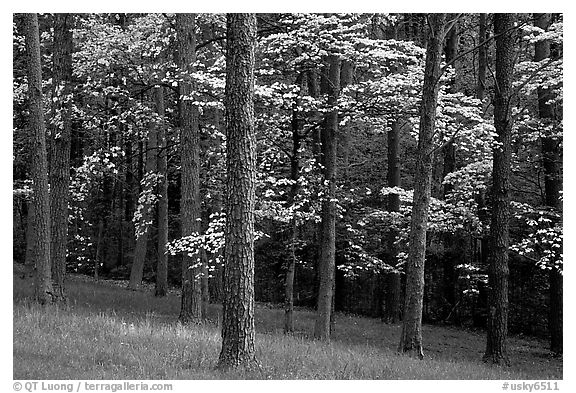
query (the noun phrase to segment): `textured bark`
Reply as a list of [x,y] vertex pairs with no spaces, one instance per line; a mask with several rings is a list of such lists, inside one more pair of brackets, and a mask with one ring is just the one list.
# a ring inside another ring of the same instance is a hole
[[[285,302],[284,333],[289,333],[294,331],[294,323],[293,319],[294,305],[294,301],[293,297],[294,291],[294,284],[296,264],[297,260],[295,246],[298,237],[297,232],[297,225],[296,218],[293,216],[291,224],[291,234],[290,257],[287,266],[285,282]],[[299,119],[298,105],[300,100],[296,98],[293,104],[291,124],[292,134],[292,153],[290,158],[291,168],[290,178],[293,182],[291,185],[288,201],[288,205],[293,205],[299,187],[297,181],[299,176],[300,164],[299,151],[301,143],[301,137],[300,133],[301,123]],[[304,74],[300,73],[296,80],[296,84],[302,88],[303,78]]]
[[218,363],[220,368],[239,367],[251,367],[255,365],[254,294],[254,218],[256,159],[254,124],[254,71],[256,36],[256,14],[227,14],[226,84],[225,96],[227,141],[226,145],[227,161],[225,245],[224,298],[223,304],[222,347]]
[[[486,86],[487,55],[487,48],[488,50],[487,44],[479,47],[478,52],[478,78],[476,95],[478,99],[483,100]],[[484,41],[487,37],[487,14],[479,14],[479,42]]]
[[420,110],[420,124],[417,154],[417,162],[414,186],[413,206],[409,239],[409,252],[407,264],[405,306],[399,350],[423,358],[422,331],[422,320],[424,285],[424,270],[426,246],[426,235],[431,188],[433,137],[435,122],[439,82],[441,54],[446,14],[428,14],[429,25],[422,102]]
[[73,14],[54,14],[53,84],[52,95],[53,99],[52,116],[59,114],[61,124],[51,128],[51,156],[49,177],[50,183],[51,246],[52,273],[54,297],[56,301],[66,301],[64,281],[65,277],[68,229],[68,209],[70,174],[71,122],[71,96],[72,62],[72,36]]
[[[314,333],[314,338],[329,341],[330,337],[330,332],[334,285],[335,273],[335,234],[336,212],[335,194],[336,184],[336,151],[337,147],[336,136],[338,129],[338,112],[336,108],[326,114],[321,134],[322,163],[324,167],[324,179],[328,184],[325,197],[322,203],[321,222],[321,238],[319,254],[319,288],[316,319]],[[340,91],[340,57],[331,54],[328,58],[328,76],[327,80],[328,106],[336,105]]]
[[[400,187],[401,176],[399,151],[400,143],[400,126],[398,121],[393,121],[387,135],[388,149],[387,156],[388,160],[387,179],[387,183],[388,187]],[[401,318],[401,277],[400,273],[388,273],[386,276],[386,282],[387,286],[383,319],[387,323],[397,323]],[[398,233],[394,230],[389,230],[387,234],[387,249],[390,262],[396,259],[397,252],[397,248],[395,244],[395,240]],[[396,212],[400,211],[400,199],[398,194],[389,194],[387,198],[387,210],[391,212]]]
[[[546,205],[554,209],[561,214],[562,208],[560,193],[562,188],[561,155],[561,142],[558,138],[548,137],[541,137],[542,153],[542,164],[544,171],[544,178],[545,200]],[[562,272],[553,267],[549,274],[550,295],[549,316],[550,346],[551,351],[558,355],[563,354],[563,334],[562,330],[563,320],[563,279]],[[540,118],[553,121],[557,119],[555,107],[547,102],[556,94],[548,89],[538,88],[538,105]],[[541,61],[551,57],[550,41],[541,41],[535,44],[535,61]],[[547,32],[552,20],[552,14],[534,14],[534,24]]]
[[509,270],[508,265],[510,201],[511,133],[512,129],[511,108],[512,85],[515,53],[513,32],[503,33],[513,28],[516,19],[514,14],[494,14],[494,33],[496,37],[496,71],[495,75],[497,86],[494,99],[494,123],[497,135],[496,139],[501,147],[493,150],[493,161],[492,212],[490,230],[489,271],[489,288],[487,332],[487,342],[484,360],[496,364],[509,364],[507,349],[508,295],[508,286]]
[[[182,97],[189,97],[193,92],[195,87],[191,78],[196,58],[195,14],[176,14],[176,27],[178,47],[178,66],[184,74],[179,86],[180,101],[181,157],[182,196],[180,201],[182,237],[189,236],[200,232],[200,173],[198,111],[196,107],[190,99],[182,99]],[[202,319],[202,310],[201,259],[199,253],[189,255],[185,253],[182,260],[182,295],[181,300],[180,321],[186,323]]]
[[158,125],[158,143],[157,166],[158,173],[163,177],[159,180],[158,189],[158,231],[157,260],[155,296],[161,297],[166,296],[168,288],[168,257],[166,253],[166,245],[168,241],[168,185],[167,156],[168,152],[166,146],[166,126],[164,122],[165,111],[164,106],[164,92],[163,87],[154,87],[154,94],[156,109],[161,121]]
[[[143,224],[144,226],[139,230],[140,234],[136,239],[136,243],[128,288],[134,290],[138,289],[142,283],[143,273],[147,252],[148,236],[150,229],[148,224]],[[156,166],[157,162],[156,158],[157,148],[157,125],[154,121],[150,121],[149,126],[148,138],[146,152],[145,174],[156,172],[157,168]],[[142,217],[140,221],[144,223],[148,222],[152,216],[152,212],[153,206],[148,202],[143,203],[141,211]],[[142,184],[142,192],[146,191],[145,187],[150,187],[151,185]]]
[[32,244],[32,253],[36,271],[35,282],[35,299],[41,304],[53,302],[53,293],[51,277],[51,265],[50,242],[51,238],[50,217],[50,207],[48,183],[48,170],[45,133],[46,133],[43,104],[41,60],[38,21],[37,14],[24,14],[25,32],[25,43],[28,60],[27,69],[29,105],[29,141],[32,154],[31,172],[33,195],[33,221],[29,240]]

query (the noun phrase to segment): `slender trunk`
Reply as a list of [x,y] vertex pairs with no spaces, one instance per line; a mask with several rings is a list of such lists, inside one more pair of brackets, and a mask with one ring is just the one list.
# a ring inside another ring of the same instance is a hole
[[169,224],[168,217],[168,175],[167,164],[168,156],[166,136],[166,126],[164,122],[165,109],[164,108],[164,92],[163,87],[154,87],[154,95],[156,106],[156,110],[160,118],[160,122],[158,126],[158,143],[157,166],[158,172],[160,176],[158,187],[158,230],[157,261],[156,277],[155,296],[161,297],[166,296],[168,288],[168,257],[166,253],[166,245],[168,242],[168,228]]
[[[401,178],[399,150],[400,144],[400,127],[399,123],[396,119],[392,124],[387,136],[388,148],[388,156],[387,183],[388,187],[399,187]],[[383,319],[388,323],[397,323],[401,318],[401,276],[399,272],[386,274],[386,282],[387,286]],[[397,253],[397,249],[395,241],[399,231],[394,230],[389,230],[387,234],[387,251],[389,258],[390,264],[395,264]],[[387,210],[391,212],[400,212],[400,199],[398,194],[389,194],[387,202]]]
[[[194,71],[194,64],[196,57],[195,14],[177,14],[176,21],[176,26],[178,46],[178,66],[184,74],[179,86],[179,92],[181,99],[179,103],[179,115],[181,134],[182,191],[181,202],[182,237],[200,234],[200,173],[198,111],[190,98],[195,88],[191,75]],[[197,251],[191,256],[184,252],[182,263],[182,288],[181,307],[179,321],[186,323],[202,319],[202,266],[200,255]]]
[[201,264],[202,262],[201,271],[201,310],[202,315],[205,319],[207,316],[208,307],[210,303],[209,280],[208,260],[206,250],[202,249],[200,252]]
[[[294,301],[293,297],[294,291],[294,283],[297,258],[296,253],[296,243],[298,238],[297,231],[298,227],[294,212],[291,222],[291,233],[290,256],[287,266],[285,281],[285,306],[284,333],[289,333],[294,331],[293,313],[294,307]],[[299,170],[300,164],[299,153],[301,141],[301,137],[299,131],[301,127],[300,125],[298,108],[300,99],[296,98],[293,104],[291,124],[292,132],[292,153],[290,158],[291,168],[290,178],[292,182],[288,199],[288,205],[293,206],[299,188],[298,184]],[[303,78],[304,74],[300,73],[296,80],[296,84],[302,88]]]
[[428,14],[429,23],[423,91],[420,118],[420,123],[414,193],[410,232],[409,237],[409,254],[407,264],[406,293],[402,331],[399,347],[399,352],[407,352],[423,359],[422,332],[422,320],[424,285],[424,269],[426,246],[426,235],[429,205],[431,193],[432,161],[433,140],[439,83],[440,66],[446,14]]
[[[478,99],[483,100],[486,86],[487,55],[487,45],[481,45],[478,50],[478,79],[477,86],[476,95]],[[484,41],[487,37],[487,14],[480,13],[479,18],[479,42]]]
[[[142,283],[143,273],[146,260],[148,237],[150,226],[149,222],[152,216],[152,212],[153,206],[147,198],[143,201],[139,201],[139,211],[135,214],[140,216],[136,225],[136,243],[128,288],[134,290],[138,289]],[[157,134],[157,125],[154,121],[150,121],[149,125],[148,140],[146,152],[146,161],[145,168],[146,176],[156,172]],[[142,194],[156,191],[154,185],[149,183],[145,175],[142,184]]]
[[99,221],[98,228],[96,248],[95,256],[94,261],[94,278],[97,282],[99,279],[99,269],[102,257],[103,234],[104,232],[104,220],[101,218]]
[[255,14],[227,14],[226,85],[225,96],[227,141],[226,146],[227,166],[225,248],[224,294],[222,331],[222,347],[217,365],[222,368],[237,367],[252,367],[255,363],[254,296],[254,218],[256,159],[254,124],[254,68],[257,24]]
[[[455,265],[458,263],[469,263],[466,259],[461,257],[466,255],[466,250],[459,249],[458,245],[463,243],[458,241],[462,237],[462,233],[443,233],[442,240],[446,251],[442,258],[443,281],[442,290],[442,294],[447,304],[447,310],[453,310],[456,304],[455,289],[457,282],[455,274]],[[442,152],[443,158],[442,179],[440,183],[451,173],[456,169],[456,148],[453,141],[449,141],[444,147]],[[445,61],[450,62],[456,58],[458,50],[458,24],[457,22],[447,34],[445,49]],[[451,184],[443,184],[441,198],[446,199],[447,195],[452,191],[453,187]],[[456,93],[456,79],[452,83],[449,89],[449,93]],[[443,319],[447,318],[450,314],[444,314]],[[456,70],[457,61],[453,65]],[[454,255],[458,255],[459,259],[455,259]]]
[[[322,202],[321,223],[321,239],[319,257],[319,288],[314,337],[323,340],[329,341],[330,335],[335,273],[335,244],[336,204],[334,200],[336,196],[336,134],[338,130],[338,109],[333,109],[325,115],[325,121],[321,136],[322,163],[324,167],[324,179],[327,184],[327,190]],[[327,80],[328,106],[332,107],[336,105],[340,91],[340,69],[341,59],[336,55],[328,55],[328,76]]]
[[[478,77],[476,93],[476,98],[483,101],[486,85],[487,57],[487,53],[489,46],[486,44],[479,47],[478,54]],[[485,190],[481,188],[475,198],[478,206],[478,216],[481,222],[487,227],[488,221],[487,214],[485,209],[486,205],[486,197]],[[488,243],[486,235],[482,234],[479,240],[479,251],[477,261],[482,264],[486,264],[487,256]],[[487,14],[479,14],[479,42],[481,42],[487,38],[488,38],[487,29]]]
[[33,196],[33,217],[31,239],[36,272],[35,283],[35,299],[42,305],[53,301],[53,291],[51,277],[51,264],[50,241],[51,237],[50,218],[50,205],[48,183],[48,172],[46,142],[45,136],[46,130],[44,118],[40,45],[38,21],[37,14],[24,14],[25,26],[25,41],[28,60],[27,66],[29,106],[29,141],[31,148],[32,163],[31,168]]
[[[550,136],[541,137],[542,155],[542,164],[544,171],[545,201],[546,205],[554,209],[561,214],[562,206],[560,195],[562,186],[561,159],[561,140]],[[563,312],[563,278],[562,273],[555,265],[549,272],[550,297],[549,314],[550,350],[558,356],[563,353],[563,334],[562,330]],[[548,89],[538,88],[538,105],[540,118],[552,121],[557,120],[554,105],[547,102],[556,94]],[[541,61],[551,57],[550,41],[541,41],[535,44],[535,61]],[[534,24],[545,31],[549,29],[552,19],[552,14],[534,14]]]
[[508,314],[508,283],[509,275],[508,260],[509,238],[510,200],[511,135],[512,128],[511,109],[512,87],[514,64],[514,40],[513,33],[504,33],[512,29],[516,19],[514,14],[494,14],[494,33],[496,37],[496,79],[497,87],[494,100],[494,123],[500,148],[494,149],[493,156],[492,214],[490,230],[491,248],[489,252],[489,290],[487,332],[487,342],[484,360],[496,364],[508,364],[507,344]]
[[52,117],[59,115],[61,120],[57,122],[51,131],[51,156],[49,177],[50,181],[51,248],[52,273],[54,296],[56,301],[66,301],[64,282],[66,270],[66,262],[68,227],[68,208],[70,172],[71,122],[71,90],[70,85],[72,77],[72,32],[73,14],[54,14],[53,82]]

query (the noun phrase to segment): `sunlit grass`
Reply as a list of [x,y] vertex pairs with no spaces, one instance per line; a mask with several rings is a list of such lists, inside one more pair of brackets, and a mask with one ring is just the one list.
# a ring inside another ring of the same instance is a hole
[[70,304],[66,307],[40,307],[29,302],[30,286],[28,282],[15,277],[14,334],[14,379],[277,379],[537,379],[562,378],[562,361],[545,357],[541,343],[516,339],[512,344],[513,366],[509,368],[490,367],[480,361],[484,340],[483,335],[453,329],[425,326],[427,360],[421,361],[397,354],[394,350],[397,343],[399,327],[385,325],[374,319],[338,315],[332,342],[328,344],[312,340],[313,312],[299,310],[296,316],[297,332],[291,336],[282,335],[282,310],[258,307],[256,316],[257,338],[257,358],[262,367],[251,371],[240,370],[225,372],[215,369],[220,347],[220,331],[218,325],[219,306],[210,306],[209,323],[184,327],[176,322],[179,305],[177,295],[159,300],[147,292],[125,290],[121,288],[74,278],[69,281]]

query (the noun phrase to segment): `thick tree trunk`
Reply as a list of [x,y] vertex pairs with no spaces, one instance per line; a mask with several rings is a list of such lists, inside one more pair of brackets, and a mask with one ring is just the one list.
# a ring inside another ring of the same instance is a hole
[[409,254],[407,264],[406,293],[402,331],[399,347],[399,352],[407,352],[423,359],[422,334],[422,320],[424,285],[424,270],[426,247],[426,236],[429,205],[431,193],[432,161],[433,140],[439,83],[440,66],[446,14],[428,14],[429,23],[423,91],[420,118],[420,123],[415,181],[410,233],[409,238]]
[[[388,157],[387,183],[388,187],[400,187],[401,176],[399,150],[400,146],[400,127],[399,123],[396,119],[392,124],[387,136],[388,148],[387,159]],[[401,276],[399,272],[397,273],[386,273],[386,282],[387,286],[383,319],[387,323],[396,323],[401,320]],[[397,252],[395,241],[398,234],[396,230],[389,230],[387,234],[387,251],[390,263],[396,260]],[[398,194],[389,194],[387,198],[387,210],[391,212],[400,212],[400,198]]]
[[[176,14],[176,26],[178,46],[178,65],[184,76],[179,86],[180,102],[181,154],[182,171],[181,176],[182,181],[181,212],[182,237],[200,233],[200,173],[198,111],[190,97],[195,87],[191,78],[196,58],[195,14]],[[202,316],[202,271],[200,254],[196,253],[191,256],[184,252],[182,263],[182,288],[181,307],[179,319],[184,323],[200,320]]]
[[163,177],[159,179],[158,190],[158,230],[157,261],[156,277],[155,296],[161,297],[166,296],[168,288],[168,257],[166,253],[166,245],[168,241],[168,178],[167,163],[168,157],[166,134],[166,126],[164,122],[165,109],[164,108],[164,94],[163,87],[154,87],[154,94],[156,106],[156,110],[161,120],[158,126],[158,144],[157,167],[158,173]]
[[[146,260],[148,236],[150,228],[149,221],[151,219],[153,206],[145,200],[140,211],[141,217],[136,229],[136,243],[128,288],[134,290],[138,289],[142,283],[143,273]],[[150,120],[146,153],[146,158],[145,171],[146,175],[157,172],[156,166],[157,162],[156,158],[157,148],[157,129],[158,125],[153,121]],[[149,192],[151,186],[153,192],[155,188],[153,184],[142,184],[142,193]]]
[[[335,273],[335,241],[336,205],[335,201],[336,179],[336,134],[338,130],[338,109],[333,109],[325,115],[325,121],[321,136],[322,162],[324,169],[324,178],[328,185],[322,204],[321,221],[321,237],[319,257],[319,288],[316,320],[314,334],[315,338],[330,341],[330,331]],[[328,106],[335,106],[339,97],[340,87],[340,57],[331,54],[328,58]]]
[[[562,206],[560,195],[562,186],[561,159],[561,141],[557,138],[547,136],[541,138],[542,152],[542,164],[544,171],[545,201],[546,205],[554,209],[561,214]],[[550,350],[557,355],[561,355],[563,351],[563,334],[562,330],[563,312],[563,279],[562,272],[554,266],[549,273],[550,297],[549,314]],[[548,89],[538,88],[538,104],[540,119],[557,120],[555,107],[547,102],[556,94]],[[550,41],[541,41],[535,44],[535,61],[541,61],[551,57]],[[534,14],[534,25],[544,30],[548,30],[552,21],[552,14]]]
[[256,159],[256,147],[254,129],[254,67],[257,23],[255,14],[227,14],[226,86],[225,99],[227,141],[226,145],[227,159],[225,250],[224,292],[222,334],[222,347],[218,363],[220,368],[239,367],[250,367],[255,364],[254,295],[254,218]]
[[509,239],[510,197],[511,135],[512,127],[511,110],[512,86],[515,54],[513,33],[507,31],[512,30],[516,19],[514,14],[494,14],[494,33],[496,37],[496,81],[497,85],[494,101],[494,123],[500,148],[494,149],[493,161],[492,212],[490,232],[491,246],[489,254],[489,291],[487,331],[487,342],[484,360],[496,364],[509,364],[506,344],[508,324],[508,282],[509,274],[508,261]]
[[54,14],[53,82],[52,113],[53,118],[58,113],[61,119],[51,131],[51,157],[49,178],[50,182],[51,247],[52,273],[54,297],[56,301],[66,301],[64,282],[66,270],[66,261],[68,229],[68,207],[70,176],[71,119],[71,89],[70,85],[72,77],[72,36],[73,14]]
[[51,238],[50,217],[50,205],[48,183],[48,170],[45,134],[46,130],[43,105],[42,82],[41,59],[38,21],[37,14],[24,14],[25,30],[25,41],[28,60],[27,69],[29,105],[29,140],[32,160],[31,171],[33,195],[33,217],[32,232],[29,239],[32,243],[32,254],[34,258],[36,274],[35,281],[35,299],[41,304],[51,303],[54,299],[51,277],[51,263],[50,242]]

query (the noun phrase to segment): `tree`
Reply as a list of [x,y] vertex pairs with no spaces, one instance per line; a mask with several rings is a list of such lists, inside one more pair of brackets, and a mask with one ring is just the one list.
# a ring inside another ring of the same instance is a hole
[[[487,45],[480,45],[478,49],[478,74],[476,90],[476,95],[480,100],[484,100],[484,95],[486,88],[486,80],[487,58]],[[487,14],[481,13],[479,16],[479,41],[482,42],[487,39]]]
[[427,18],[429,23],[424,80],[420,113],[416,171],[414,183],[414,199],[411,221],[409,240],[409,254],[407,263],[406,282],[406,294],[402,330],[399,347],[399,352],[409,352],[423,359],[422,336],[422,317],[424,286],[424,268],[426,248],[426,235],[431,188],[433,141],[439,84],[441,56],[446,14],[429,14]]
[[256,161],[254,126],[254,71],[256,36],[256,14],[227,14],[226,82],[225,95],[227,142],[226,143],[226,171],[227,175],[226,188],[225,261],[222,333],[222,347],[218,363],[219,367],[224,368],[253,365],[255,361],[254,298],[254,217]]
[[[198,235],[200,231],[200,180],[198,110],[193,101],[194,86],[192,78],[196,56],[195,14],[176,14],[176,31],[178,46],[178,67],[182,74],[179,86],[179,117],[181,133],[181,162],[182,168],[181,177],[182,181],[181,216],[182,237]],[[201,257],[199,252],[194,253],[184,253],[182,261],[182,287],[181,308],[179,320],[185,322],[202,319]]]
[[158,183],[158,228],[157,264],[156,275],[156,279],[155,296],[161,297],[166,296],[168,285],[168,258],[166,252],[166,245],[168,242],[168,175],[168,155],[166,135],[166,126],[164,122],[165,111],[164,102],[164,88],[160,86],[154,87],[154,97],[156,106],[156,110],[159,116],[158,133],[158,144],[157,167],[158,173],[160,177]]
[[330,324],[331,320],[335,273],[336,208],[336,150],[337,146],[336,139],[336,134],[338,130],[338,110],[335,106],[340,93],[340,67],[341,61],[339,56],[333,54],[328,56],[328,74],[326,81],[328,96],[327,104],[332,109],[326,114],[321,132],[321,162],[324,168],[324,174],[325,195],[323,196],[321,217],[320,234],[318,270],[319,282],[317,312],[314,333],[315,338],[330,341]]
[[[542,164],[544,171],[545,204],[559,213],[562,209],[561,195],[562,179],[560,166],[561,158],[561,140],[552,136],[541,136]],[[551,351],[558,355],[563,353],[562,319],[563,311],[563,278],[562,273],[557,266],[551,266],[549,273],[550,295],[549,315],[550,347]],[[549,89],[540,87],[537,91],[538,99],[538,109],[540,118],[549,121],[557,120],[557,111],[554,104],[549,103],[555,93]],[[551,49],[549,40],[542,40],[535,43],[535,56],[534,61],[538,62],[551,58]],[[548,30],[552,22],[552,14],[534,14],[534,24],[544,31]]]
[[496,141],[498,145],[493,151],[493,157],[492,212],[490,230],[491,247],[489,251],[489,287],[487,333],[486,351],[484,355],[484,360],[496,364],[509,364],[506,341],[508,325],[508,285],[509,269],[508,265],[510,202],[511,137],[513,121],[511,115],[511,101],[513,93],[512,87],[515,56],[514,39],[513,29],[516,18],[514,14],[502,14],[496,13],[494,17],[494,33],[496,37],[496,60],[494,110],[494,124],[497,134]]
[[[387,134],[388,150],[387,155],[388,159],[387,182],[387,187],[400,187],[401,174],[399,150],[400,146],[400,124],[398,120],[394,120]],[[396,271],[386,274],[387,282],[387,288],[385,300],[384,315],[383,319],[388,323],[395,323],[402,319],[401,314],[401,273]],[[390,261],[397,256],[396,238],[398,234],[396,230],[392,229],[388,231],[387,248]],[[400,195],[392,193],[387,197],[387,210],[390,212],[400,212]]]
[[33,256],[35,263],[36,274],[35,279],[35,298],[41,304],[51,303],[54,298],[51,277],[51,264],[50,243],[51,239],[50,216],[50,204],[48,184],[48,170],[45,133],[46,134],[42,88],[42,78],[40,44],[38,20],[37,14],[24,14],[26,52],[28,57],[27,73],[28,79],[29,113],[29,140],[32,160],[31,171],[33,195],[33,218],[32,232],[29,240],[32,244]]
[[[287,265],[285,284],[285,306],[284,333],[289,333],[294,331],[294,322],[293,318],[294,306],[294,286],[295,272],[297,260],[296,251],[296,243],[298,239],[298,220],[294,211],[292,215],[291,225],[290,258]],[[292,181],[288,198],[288,204],[294,208],[296,198],[299,188],[298,182],[300,167],[300,150],[302,139],[300,132],[302,121],[299,120],[299,110],[300,100],[298,95],[294,100],[292,108],[291,128],[292,136],[292,149],[290,157],[290,180]],[[299,73],[296,82],[299,87],[303,87],[304,73]]]
[[150,119],[148,126],[148,138],[146,146],[146,155],[145,172],[141,182],[142,186],[142,191],[139,198],[138,208],[134,216],[135,223],[136,243],[128,288],[135,290],[142,284],[143,272],[146,259],[148,239],[152,216],[152,211],[156,198],[155,191],[158,180],[157,173],[157,147],[158,125],[156,120]]
[[68,213],[70,174],[70,160],[72,100],[71,94],[72,72],[72,30],[74,16],[70,14],[54,14],[54,39],[52,85],[52,121],[50,146],[51,154],[49,179],[50,183],[51,250],[53,287],[55,301],[66,301],[64,282],[66,270],[66,263],[68,232]]

